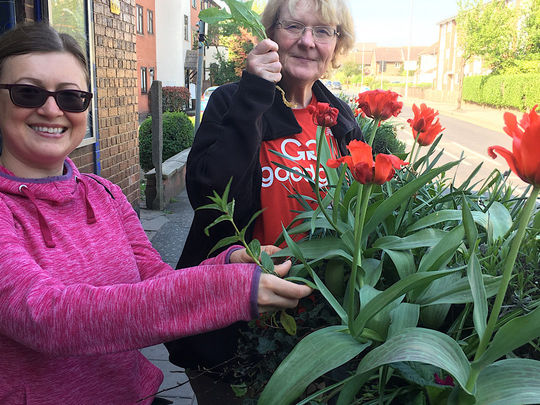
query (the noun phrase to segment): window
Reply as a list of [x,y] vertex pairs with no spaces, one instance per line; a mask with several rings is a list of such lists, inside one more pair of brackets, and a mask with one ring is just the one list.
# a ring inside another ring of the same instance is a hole
[[400,68],[401,67],[401,63],[399,62],[395,62],[394,65],[395,68]]
[[192,6],[193,8],[197,8],[197,0],[192,0]]
[[153,21],[153,11],[151,10],[147,10],[147,20],[148,18],[147,25],[148,33],[151,34],[155,33],[154,32]]
[[[69,12],[66,12],[66,6],[57,1],[51,0],[44,0],[41,3],[43,14],[40,18],[48,19],[50,25],[59,31],[67,33],[74,37],[84,51],[86,49],[86,56],[90,66],[94,64],[93,43],[93,25],[89,23],[90,16],[88,12],[89,8],[88,1],[78,1],[70,3]],[[80,146],[84,146],[95,142],[95,138],[96,118],[94,113],[96,106],[96,97],[94,97],[91,102],[88,112],[88,124],[84,139]],[[95,71],[89,68],[90,74],[90,91],[95,92]],[[16,2],[22,4],[22,1]]]
[[141,89],[141,94],[143,94],[147,93],[147,68],[145,67],[141,67],[141,75],[140,79]]
[[155,73],[153,72],[155,72],[154,68],[149,68],[149,72],[150,82],[149,81],[150,86],[151,86],[153,82],[155,77]]
[[137,15],[137,33],[142,35],[143,33],[144,35],[143,22],[143,7],[138,5],[136,5]]
[[189,40],[189,25],[188,16],[186,15],[184,15],[184,40],[187,41]]

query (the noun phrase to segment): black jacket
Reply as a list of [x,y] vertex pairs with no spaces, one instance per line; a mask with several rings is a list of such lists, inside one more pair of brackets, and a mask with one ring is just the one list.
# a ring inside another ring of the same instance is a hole
[[[214,190],[221,195],[230,179],[233,178],[229,198],[235,200],[234,219],[239,228],[243,228],[254,213],[260,209],[260,198],[262,175],[259,154],[262,141],[290,136],[301,132],[301,128],[295,119],[293,111],[283,103],[281,94],[274,84],[257,76],[244,72],[240,82],[220,86],[211,96],[188,158],[186,172],[186,183],[189,200],[194,209],[211,202],[207,197],[213,195]],[[185,367],[191,367],[200,362],[207,367],[233,356],[236,339],[235,326],[222,330],[183,339],[167,344],[172,362]],[[223,238],[233,234],[233,228],[224,222],[210,229],[210,237],[205,236],[204,229],[220,215],[217,211],[205,210],[196,211],[182,254],[176,268],[183,268],[197,265],[206,258],[213,246]],[[349,106],[330,92],[321,82],[317,80],[311,88],[318,102],[325,102],[339,109],[338,124],[331,128],[342,154],[347,154],[346,145],[353,139],[362,139],[361,131]],[[246,241],[252,239],[253,223],[246,235]]]

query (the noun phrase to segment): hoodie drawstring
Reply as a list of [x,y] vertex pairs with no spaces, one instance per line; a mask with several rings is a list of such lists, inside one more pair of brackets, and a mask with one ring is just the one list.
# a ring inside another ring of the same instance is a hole
[[96,222],[96,219],[94,211],[88,198],[88,189],[86,183],[80,178],[76,176],[75,177],[77,183],[82,185],[83,187],[83,192],[85,200],[87,218],[87,222],[88,224],[92,224]]
[[[36,199],[34,195],[27,185],[23,184],[19,186],[19,191],[29,199],[33,204],[37,212],[40,229],[45,245],[50,248],[54,248],[56,245],[52,237],[52,234],[49,226],[37,203]],[[75,177],[77,184],[82,184],[82,188],[85,202],[86,210],[87,223],[92,224],[96,222],[96,217],[92,206],[88,198],[88,192],[87,185],[77,176]]]
[[41,212],[38,205],[36,200],[33,194],[30,190],[26,185],[23,184],[19,186],[19,191],[27,197],[34,205],[36,209],[41,232],[44,241],[47,247],[54,248],[56,245],[52,238],[52,235],[48,224],[45,218]]

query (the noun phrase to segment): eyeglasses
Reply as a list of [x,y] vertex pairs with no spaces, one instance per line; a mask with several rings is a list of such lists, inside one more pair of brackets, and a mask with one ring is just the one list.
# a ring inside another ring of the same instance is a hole
[[307,29],[311,29],[313,37],[315,42],[322,43],[327,43],[331,41],[334,37],[340,35],[338,31],[334,28],[330,26],[307,26],[301,22],[289,20],[283,20],[276,23],[278,25],[292,38],[298,38],[302,37]]
[[25,108],[37,108],[43,106],[49,97],[52,96],[61,110],[68,112],[84,112],[88,107],[92,98],[92,93],[78,90],[61,90],[52,92],[36,86],[23,84],[0,84],[0,89],[5,89],[9,90],[10,98],[14,105]]

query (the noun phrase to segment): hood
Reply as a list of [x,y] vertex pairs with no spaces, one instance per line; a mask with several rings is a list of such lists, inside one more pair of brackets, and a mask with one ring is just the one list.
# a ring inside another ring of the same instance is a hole
[[91,224],[96,222],[94,211],[88,197],[88,190],[85,181],[78,170],[70,159],[66,158],[64,165],[64,175],[37,179],[27,178],[19,178],[5,168],[0,167],[0,193],[17,196],[28,199],[34,206],[43,239],[47,247],[54,248],[55,246],[47,219],[42,213],[40,206],[44,204],[62,205],[76,198],[80,198],[81,194],[85,201],[87,217],[87,223]]

